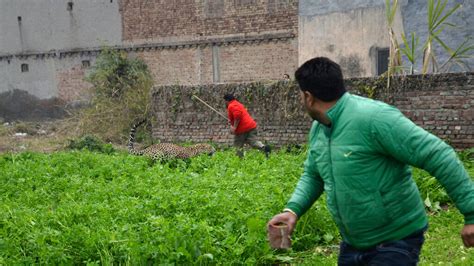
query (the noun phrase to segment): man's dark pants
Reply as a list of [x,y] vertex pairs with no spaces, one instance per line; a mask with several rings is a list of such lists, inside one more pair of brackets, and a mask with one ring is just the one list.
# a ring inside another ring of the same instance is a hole
[[366,250],[357,250],[346,242],[342,242],[340,246],[340,253],[338,261],[338,266],[375,265],[399,266],[410,265],[417,265],[422,245],[424,242],[424,234],[426,227],[422,230],[418,231],[403,239],[399,240],[380,244]]
[[244,144],[249,144],[251,147],[256,148],[262,150],[266,147],[265,146],[261,141],[257,140],[257,132],[256,128],[251,130],[245,133],[239,134],[234,136],[234,145],[237,149],[237,154],[239,157],[243,157],[244,153],[243,152],[243,148]]

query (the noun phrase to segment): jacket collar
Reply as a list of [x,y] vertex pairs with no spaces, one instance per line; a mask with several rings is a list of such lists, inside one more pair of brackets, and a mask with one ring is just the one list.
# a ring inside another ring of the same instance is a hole
[[326,111],[326,115],[327,115],[331,122],[331,126],[334,126],[337,122],[338,119],[344,108],[345,104],[348,100],[350,98],[350,94],[349,92],[345,92],[341,97],[336,103],[336,104]]

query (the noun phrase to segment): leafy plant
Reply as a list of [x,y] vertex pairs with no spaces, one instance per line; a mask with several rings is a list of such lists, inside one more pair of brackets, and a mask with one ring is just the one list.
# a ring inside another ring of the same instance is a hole
[[410,74],[414,74],[414,68],[416,61],[416,49],[418,45],[419,41],[419,39],[415,32],[412,32],[410,42],[408,42],[404,33],[403,32],[401,36],[404,44],[404,46],[400,48],[400,50],[406,57],[410,63]]
[[[467,38],[457,48],[451,48],[439,37],[446,27],[455,27],[455,25],[447,21],[462,4],[457,4],[450,9],[445,9],[449,0],[427,0],[427,21],[428,35],[422,49],[423,55],[421,73],[436,72],[443,70],[449,70],[453,65],[457,65],[464,69],[469,70],[469,66],[463,60],[473,57],[472,51],[474,50],[474,46],[471,38]],[[414,74],[414,66],[416,62],[416,55],[419,39],[416,34],[416,32],[412,32],[410,40],[407,39],[404,33],[401,34],[404,46],[400,47],[395,36],[393,25],[398,4],[397,0],[391,1],[385,0],[386,10],[386,17],[390,42],[390,48],[389,69],[387,73],[387,87],[390,87],[390,77],[396,73],[403,73],[403,68],[401,62],[401,53],[405,56],[410,63],[410,74]],[[439,44],[450,57],[444,63],[440,65],[433,48],[434,43]]]
[[115,50],[105,47],[100,54],[92,68],[92,71],[86,76],[86,80],[92,83],[97,96],[107,98],[122,98],[126,91],[134,89],[137,84],[149,78],[148,66],[142,60],[135,58],[130,59],[126,53]]
[[456,64],[462,68],[469,70],[470,70],[470,66],[463,61],[465,59],[471,58],[473,57],[472,52],[474,50],[474,46],[471,41],[473,40],[471,38],[467,38],[465,41],[454,50],[448,47],[444,47],[449,54],[450,56],[446,62],[442,65],[440,67],[441,70],[446,69],[450,70],[449,69],[452,65]]
[[458,153],[460,160],[463,161],[468,169],[473,169],[474,171],[474,147],[472,148],[466,149]]
[[394,19],[395,21],[396,11],[398,7],[398,0],[394,0],[392,5],[390,0],[385,0],[386,12],[386,16],[388,27],[389,38],[390,42],[389,55],[389,64],[387,74],[387,87],[390,87],[390,77],[396,73],[402,71],[401,64],[401,60],[400,47],[397,40],[393,27]]
[[463,67],[462,58],[470,57],[469,52],[474,49],[474,45],[468,45],[469,39],[468,39],[455,49],[450,48],[440,37],[440,35],[447,26],[454,27],[455,25],[447,22],[447,19],[452,16],[455,11],[461,6],[461,4],[457,4],[452,8],[445,12],[446,6],[449,0],[428,0],[428,17],[427,15],[428,23],[427,22],[428,30],[428,36],[424,45],[422,73],[424,74],[428,72],[430,67],[432,72],[438,72],[439,66],[433,48],[433,43],[437,42],[451,57],[442,65],[443,67],[453,60]]
[[[275,214],[279,212],[289,197],[301,173],[306,152],[295,153],[284,150],[276,151],[267,161],[262,153],[251,149],[243,160],[237,157],[233,149],[217,152],[212,158],[206,155],[197,157],[182,166],[172,167],[168,164],[148,164],[146,158],[118,152],[107,155],[83,149],[75,152],[2,154],[0,158],[0,264],[9,265],[36,264],[80,264],[97,265],[110,264],[145,265],[166,264],[189,265],[278,264],[333,265],[337,263],[339,235],[322,197],[299,221],[293,236],[293,248],[288,251],[274,251],[267,245],[265,224]],[[421,264],[437,264],[444,261],[459,265],[474,260],[474,253],[459,248],[460,240],[451,237],[458,234],[462,219],[458,212],[448,210],[430,214],[430,230],[425,243],[434,250],[424,248]],[[436,180],[425,172],[415,169],[414,174],[424,199],[429,192],[429,202],[447,202],[438,191]],[[92,138],[84,142],[93,146],[100,143]]]
[[70,140],[68,146],[67,144],[67,148],[80,150],[85,149],[91,151],[95,151],[103,153],[110,154],[114,152],[115,150],[112,146],[111,144],[107,144],[102,141],[94,136],[87,135],[77,140]]
[[123,143],[127,140],[129,130],[132,122],[139,118],[148,117],[150,113],[151,97],[150,92],[153,82],[151,75],[146,64],[139,58],[132,59],[127,57],[126,53],[104,48],[88,76],[87,80],[93,84],[94,95],[91,101],[91,106],[83,110],[80,115],[79,129],[80,135],[93,134],[108,142]]
[[[181,166],[174,167],[168,164],[149,164],[145,158],[119,153],[108,155],[83,150],[72,153],[0,155],[0,237],[6,244],[0,253],[6,264],[38,263],[51,264],[80,264],[86,261],[98,264],[191,264],[195,262],[206,264],[265,264],[279,261],[267,243],[265,228],[266,222],[282,208],[301,171],[305,153],[289,154],[285,152],[277,152],[267,161],[259,151],[250,150],[243,161],[235,155],[235,149],[217,153],[212,157],[200,156]],[[317,243],[335,243],[337,232],[328,212],[321,205],[323,201],[315,206],[305,217],[306,221],[297,227],[294,240],[294,251],[307,249]],[[89,138],[88,145],[78,145],[83,147],[94,146],[96,142]],[[247,167],[240,167],[244,161]]]

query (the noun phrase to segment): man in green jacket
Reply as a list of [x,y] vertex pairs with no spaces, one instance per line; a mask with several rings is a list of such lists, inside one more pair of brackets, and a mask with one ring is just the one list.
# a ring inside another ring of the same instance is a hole
[[440,139],[424,130],[416,125],[395,108],[384,103],[350,94],[345,90],[342,73],[339,65],[324,57],[318,57],[305,62],[294,74],[301,90],[301,101],[308,113],[314,120],[309,136],[309,146],[308,155],[304,165],[304,171],[294,191],[283,212],[273,217],[268,223],[268,228],[286,223],[291,234],[299,217],[305,213],[324,191],[326,193],[328,209],[338,227],[343,240],[338,261],[339,265],[416,265],[424,239],[423,235],[427,228],[428,221],[420,194],[412,176],[410,165],[426,170],[440,182],[465,218],[465,223],[461,236],[466,247],[474,247],[474,184],[453,149]]

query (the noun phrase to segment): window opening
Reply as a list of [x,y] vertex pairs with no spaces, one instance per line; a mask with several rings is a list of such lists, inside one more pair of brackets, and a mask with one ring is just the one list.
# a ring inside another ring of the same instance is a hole
[[387,71],[389,66],[389,48],[380,48],[378,49],[377,50],[377,75],[381,75]]
[[82,66],[83,68],[87,68],[90,67],[90,61],[88,60],[83,60],[82,62]]
[[21,64],[21,72],[29,72],[29,68],[28,64]]

